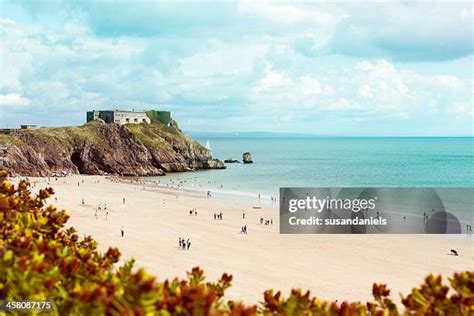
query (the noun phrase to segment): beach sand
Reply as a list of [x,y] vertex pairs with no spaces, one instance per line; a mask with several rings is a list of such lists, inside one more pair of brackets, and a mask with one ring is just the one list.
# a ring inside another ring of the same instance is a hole
[[[293,288],[309,289],[316,297],[324,299],[365,301],[371,299],[372,283],[387,283],[392,291],[392,297],[399,303],[399,293],[408,294],[413,286],[419,285],[430,272],[450,276],[453,272],[471,270],[474,265],[474,250],[472,237],[462,236],[390,235],[279,235],[278,208],[267,203],[260,209],[253,209],[240,201],[241,197],[236,196],[233,202],[226,201],[213,197],[207,200],[205,192],[180,192],[176,198],[176,190],[126,183],[118,183],[104,177],[94,176],[72,176],[64,178],[51,179],[50,186],[54,188],[58,201],[50,197],[49,202],[70,211],[71,218],[67,225],[76,227],[80,235],[90,235],[99,242],[101,250],[105,250],[110,246],[118,247],[122,253],[121,262],[132,257],[136,259],[136,267],[144,267],[161,281],[167,278],[182,277],[195,266],[203,268],[208,280],[216,280],[225,272],[234,275],[233,286],[227,291],[226,299],[243,300],[247,303],[256,303],[263,300],[263,291],[270,288],[281,290],[285,295]],[[178,237],[191,240],[190,250],[178,249]],[[107,203],[108,219],[105,219],[105,211],[99,211],[97,220],[95,214],[99,203]],[[47,179],[31,178],[38,183],[32,192],[46,186]],[[273,225],[259,225],[260,217],[273,220]],[[213,220],[213,213],[223,212],[223,220]],[[461,254],[457,257],[448,254],[452,247]],[[247,225],[248,234],[239,234],[242,225]],[[188,215],[191,208],[197,208],[198,216]],[[120,226],[124,226],[125,237],[120,236]],[[241,217],[245,209],[246,219]],[[83,198],[86,205],[80,205]]]

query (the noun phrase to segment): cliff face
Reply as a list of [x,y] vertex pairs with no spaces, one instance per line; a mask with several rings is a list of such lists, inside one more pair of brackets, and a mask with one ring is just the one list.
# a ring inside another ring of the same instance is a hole
[[78,127],[44,128],[32,130],[19,130],[7,135],[0,135],[0,169],[5,169],[16,175],[31,176],[47,176],[57,172],[66,172],[74,174],[80,174],[136,176],[152,176],[163,175],[168,172],[189,171],[199,169],[222,169],[226,167],[220,160],[213,160],[209,152],[203,147],[176,128],[157,123],[121,126],[114,124],[106,124],[99,121],[95,121]]

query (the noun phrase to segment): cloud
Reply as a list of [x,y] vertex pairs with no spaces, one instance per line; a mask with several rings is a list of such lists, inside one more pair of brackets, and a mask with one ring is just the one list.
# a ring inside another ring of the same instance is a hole
[[277,88],[283,88],[288,85],[292,84],[292,80],[284,75],[284,74],[274,71],[271,67],[267,67],[267,68],[264,75],[260,80],[255,88],[255,90],[257,93],[261,92],[265,92],[270,89]]
[[180,67],[184,76],[199,76],[203,77],[217,75],[232,75],[247,74],[252,72],[255,66],[256,61],[266,56],[268,49],[268,45],[263,43],[247,42],[243,41],[238,44],[232,43],[227,43],[219,41],[213,41],[208,44],[207,49],[180,60]]
[[301,89],[303,94],[308,95],[318,95],[322,93],[322,87],[320,83],[317,79],[313,79],[312,77],[308,76],[304,76],[300,78],[301,82]]
[[31,101],[27,98],[17,94],[13,93],[8,93],[10,94],[0,94],[0,105],[11,106],[22,106],[29,105]]
[[393,72],[394,70],[394,65],[390,63],[386,60],[382,59],[383,60],[379,60],[374,63],[369,62],[367,61],[363,61],[357,64],[357,69],[364,71],[371,71],[380,74]]
[[[389,57],[395,60],[403,61],[438,60],[447,60],[459,58],[473,54],[473,37],[472,16],[467,13],[472,11],[472,2],[444,2],[440,1],[426,2],[421,1],[410,3],[403,2],[397,3],[384,3],[350,4],[346,9],[350,14],[337,25],[325,52],[340,53],[352,56],[376,58],[381,57]],[[420,22],[420,16],[424,18]],[[373,10],[376,4],[377,9]]]
[[461,80],[454,76],[450,75],[437,75],[433,77],[433,81],[447,87],[455,89],[461,87],[463,84]]
[[316,111],[320,113],[334,113],[341,117],[348,117],[364,119],[371,117],[383,120],[390,118],[417,119],[422,115],[441,113],[448,111],[446,102],[460,102],[469,99],[470,94],[469,85],[453,75],[421,75],[411,70],[400,70],[392,63],[386,60],[368,60],[359,62],[348,68],[334,68],[317,75],[308,73],[297,78],[284,76],[274,67],[269,67],[253,92],[249,101],[256,107],[262,107],[269,111],[284,110]]
[[6,18],[0,17],[0,24],[3,25],[8,25],[15,24],[15,21],[9,18]]
[[[195,3],[173,2],[144,2],[136,3],[109,1],[91,1],[69,2],[63,1],[11,3],[5,0],[5,11],[13,14],[2,19],[16,22],[1,25],[0,92],[3,96],[16,95],[24,105],[8,110],[7,120],[10,125],[21,122],[29,115],[32,121],[50,125],[83,123],[85,111],[92,108],[154,108],[171,110],[186,130],[238,130],[244,120],[247,128],[274,130],[279,129],[313,131],[316,120],[335,123],[325,132],[338,131],[337,123],[360,122],[370,124],[375,129],[398,131],[402,119],[408,131],[424,128],[437,117],[457,122],[455,113],[469,113],[464,105],[472,100],[471,82],[472,76],[472,8],[464,3],[444,4],[369,3],[304,3],[243,1],[218,3],[210,7]],[[38,114],[32,110],[56,111],[67,107],[71,114],[68,118]],[[452,124],[464,130],[467,125]]]
[[472,121],[474,114],[473,106],[472,102],[457,102],[451,106],[448,111],[452,114],[453,114],[459,119],[465,119],[470,120]]
[[371,87],[367,84],[364,84],[359,87],[359,94],[363,97],[371,97],[373,95]]

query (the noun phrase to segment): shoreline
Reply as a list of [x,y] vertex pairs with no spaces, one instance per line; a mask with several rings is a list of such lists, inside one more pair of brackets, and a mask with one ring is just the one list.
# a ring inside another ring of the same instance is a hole
[[[229,289],[225,299],[244,300],[248,303],[256,303],[262,300],[263,292],[268,289],[281,290],[286,296],[293,287],[311,290],[318,298],[336,300],[371,300],[372,283],[387,283],[392,292],[392,298],[399,304],[398,293],[408,294],[411,288],[419,284],[430,272],[447,276],[457,271],[470,270],[474,261],[473,240],[454,238],[447,235],[279,235],[278,205],[264,205],[258,210],[242,204],[242,197],[235,196],[231,204],[227,199],[220,200],[218,193],[208,200],[203,192],[188,190],[179,190],[152,185],[130,184],[126,180],[110,177],[76,175],[55,180],[51,177],[51,185],[56,193],[49,202],[61,209],[68,209],[71,216],[68,226],[74,226],[81,236],[90,235],[99,242],[99,249],[103,251],[110,246],[118,247],[122,253],[121,263],[133,256],[136,260],[136,267],[144,267],[161,281],[167,278],[182,277],[194,266],[202,267],[208,280],[216,280],[226,271],[234,276],[233,286]],[[192,244],[190,250],[178,250],[178,237],[189,238]],[[35,192],[47,185],[47,178],[29,178],[37,186],[30,191]],[[103,210],[98,211],[98,219],[94,216],[99,203],[107,203],[108,219]],[[259,225],[259,217],[273,219],[274,225]],[[220,221],[212,219],[212,213],[224,212],[224,219]],[[460,256],[456,257],[448,255],[450,248],[458,249]],[[241,225],[248,225],[249,234],[239,234]],[[188,215],[191,208],[197,208],[198,216]],[[125,238],[120,237],[120,226],[125,226]],[[19,178],[12,178],[16,184]],[[246,218],[241,218],[245,210]],[[82,197],[86,202],[81,205]]]
[[[140,177],[138,178],[150,184],[155,184],[151,186],[165,188],[173,188],[177,190],[189,191],[196,192],[205,192],[209,191],[220,195],[243,196],[249,198],[258,198],[259,193],[261,200],[270,200],[272,196],[267,192],[261,194],[260,192],[254,193],[248,191],[244,191],[232,189],[229,190],[221,188],[198,186],[191,184],[182,185],[182,187],[178,184],[177,186],[174,182],[171,184],[167,184],[162,182],[158,182],[154,179],[164,178],[162,179],[174,180],[176,181],[178,179],[170,179],[177,173],[166,174],[166,175],[162,177]],[[197,171],[191,171],[194,172],[207,172],[207,170],[199,170]]]

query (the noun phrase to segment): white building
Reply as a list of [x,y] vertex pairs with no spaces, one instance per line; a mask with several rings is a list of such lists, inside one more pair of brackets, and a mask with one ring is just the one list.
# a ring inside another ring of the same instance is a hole
[[150,118],[146,115],[146,111],[135,111],[117,110],[113,111],[109,110],[100,110],[98,111],[94,110],[92,111],[88,111],[86,116],[87,122],[89,122],[97,119],[101,119],[107,123],[114,123],[122,125],[125,124],[134,124],[147,123],[147,124],[151,123]]

